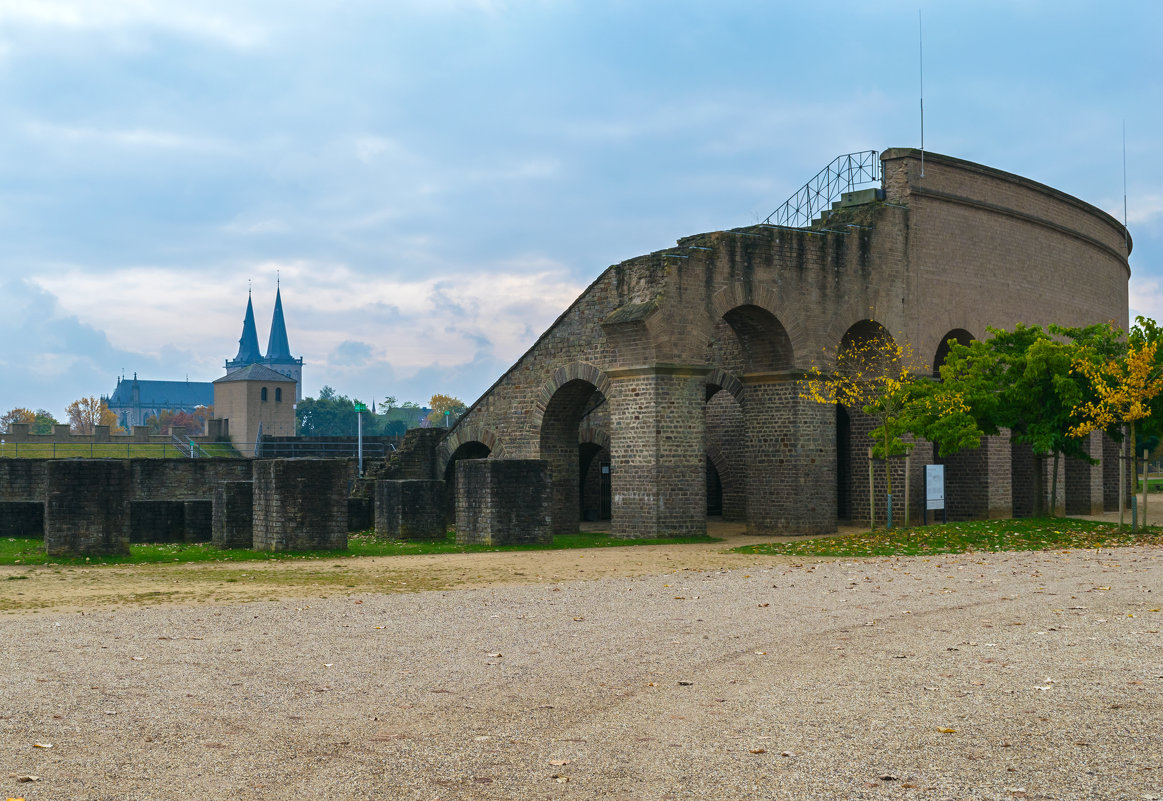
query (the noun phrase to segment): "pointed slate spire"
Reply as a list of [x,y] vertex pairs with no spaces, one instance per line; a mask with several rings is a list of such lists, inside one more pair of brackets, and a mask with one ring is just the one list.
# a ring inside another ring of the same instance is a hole
[[240,347],[237,355],[234,360],[234,364],[243,365],[258,362],[262,357],[259,346],[252,302],[248,294],[248,301],[244,321],[242,335],[239,341]]
[[277,289],[273,316],[266,354],[266,361],[274,363],[294,361],[290,351],[281,300],[281,289]]

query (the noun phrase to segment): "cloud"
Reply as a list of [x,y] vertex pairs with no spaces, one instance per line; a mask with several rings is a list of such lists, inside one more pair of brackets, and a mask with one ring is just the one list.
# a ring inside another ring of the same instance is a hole
[[372,358],[373,351],[372,346],[364,342],[349,340],[343,340],[331,353],[328,358],[328,364],[345,367],[357,367],[366,365]]
[[239,48],[251,48],[265,41],[267,31],[252,20],[242,18],[236,9],[223,3],[219,9],[212,9],[214,3],[154,2],[147,0],[101,0],[95,3],[88,0],[4,0],[0,5],[0,22],[9,26],[18,25],[73,29],[110,31],[134,27],[146,27],[178,32],[195,38],[212,40]]

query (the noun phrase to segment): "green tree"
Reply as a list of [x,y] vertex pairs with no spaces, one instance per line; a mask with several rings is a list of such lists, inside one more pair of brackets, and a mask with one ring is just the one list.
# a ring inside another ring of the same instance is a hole
[[428,423],[439,426],[452,425],[466,410],[466,405],[459,399],[451,396],[440,394],[434,394],[429,401],[429,406],[432,410],[428,416]]
[[355,436],[357,432],[357,416],[352,399],[338,394],[329,385],[321,388],[318,399],[304,398],[296,407],[296,414],[300,436]]
[[54,426],[61,424],[51,413],[43,409],[38,409],[35,413],[34,423],[29,433],[41,435],[47,435],[53,433]]

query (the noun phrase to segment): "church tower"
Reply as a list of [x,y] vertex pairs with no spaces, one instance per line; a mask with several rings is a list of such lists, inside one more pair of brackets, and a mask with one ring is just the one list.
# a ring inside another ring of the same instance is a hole
[[302,399],[302,358],[295,358],[290,351],[281,298],[281,286],[276,289],[276,297],[273,317],[265,358],[260,350],[252,302],[249,295],[238,352],[233,360],[228,360],[225,364],[227,377],[253,364],[261,364],[295,381],[295,403]]
[[264,363],[272,369],[296,381],[296,403],[301,400],[302,374],[302,358],[294,358],[290,351],[281,298],[281,287],[277,287],[275,305]]

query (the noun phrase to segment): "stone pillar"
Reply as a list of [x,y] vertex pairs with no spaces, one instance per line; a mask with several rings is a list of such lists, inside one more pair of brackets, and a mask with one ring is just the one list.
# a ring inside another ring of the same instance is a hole
[[528,543],[548,543],[552,541],[552,498],[548,464],[541,460],[491,459],[458,460],[456,467],[456,522],[458,543],[494,545]]
[[986,472],[989,484],[989,501],[987,513],[989,519],[1006,519],[1013,516],[1013,493],[1011,461],[1012,453],[1009,438],[1009,432],[1007,428],[998,434],[984,437],[981,446],[986,452]]
[[382,480],[376,482],[374,510],[375,520],[375,534],[377,538],[407,540],[422,540],[443,539],[447,530],[445,512],[445,485],[443,481],[431,480]]
[[123,460],[84,459],[80,460],[52,460],[48,462],[45,522],[45,551],[51,555],[129,555],[130,500],[132,492],[132,474],[129,463]]
[[979,448],[963,450],[946,457],[938,457],[937,462],[945,465],[945,498],[949,520],[1004,519],[1012,516],[1012,496],[1011,453],[1008,432],[997,435],[983,437]]
[[[798,377],[788,373],[744,375],[743,410],[746,434],[748,496],[747,501],[748,532],[752,534],[802,534],[835,532],[837,522],[836,412],[834,407],[799,397]],[[862,462],[852,461],[854,485],[858,486],[861,479],[867,482],[867,458]],[[866,441],[853,425],[852,440]],[[857,504],[852,511],[857,520],[861,510]],[[864,465],[864,474],[858,473],[857,464]]]
[[253,544],[253,483],[249,481],[225,481],[217,484],[214,489],[212,529],[212,541],[215,547],[224,549],[251,548]]
[[255,461],[253,469],[254,482],[253,515],[253,546],[256,550],[277,551],[338,550],[347,548],[347,506],[348,470],[344,460],[326,459],[275,459]]
[[626,539],[706,534],[705,377],[708,368],[657,365],[647,368],[608,371],[611,382],[611,478],[613,534]]

